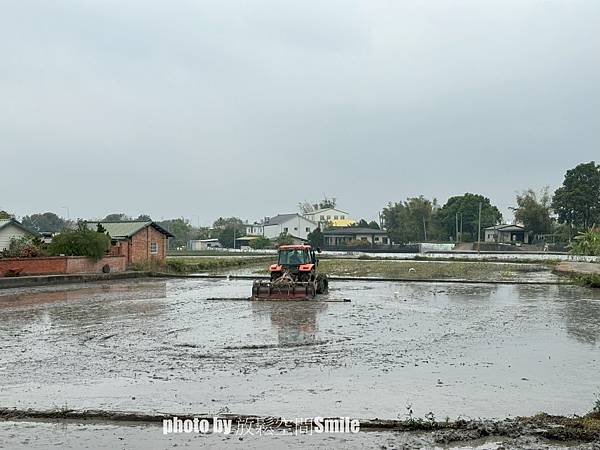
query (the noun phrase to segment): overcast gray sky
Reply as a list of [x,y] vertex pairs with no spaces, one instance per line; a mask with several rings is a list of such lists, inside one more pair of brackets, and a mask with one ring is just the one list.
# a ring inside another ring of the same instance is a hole
[[22,215],[48,210],[83,218],[101,217],[110,212],[149,213],[155,218],[184,216],[206,225],[219,215],[236,215],[248,220],[295,210],[298,202],[332,195],[355,217],[374,217],[386,203],[421,194],[443,201],[466,191],[483,193],[500,207],[507,220],[516,190],[560,185],[566,168],[600,157],[600,1],[594,0],[283,1],[0,0],[0,208]]

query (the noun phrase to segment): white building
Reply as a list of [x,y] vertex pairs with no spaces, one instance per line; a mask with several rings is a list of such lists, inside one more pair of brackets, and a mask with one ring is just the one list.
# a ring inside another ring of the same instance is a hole
[[245,224],[246,234],[246,235],[251,236],[262,236],[264,233],[264,228],[262,223],[256,223],[256,222],[252,224]]
[[214,239],[190,240],[189,240],[187,244],[188,250],[197,251],[201,250],[218,249],[223,247],[221,243],[220,243],[218,239],[214,238]]
[[317,223],[304,217],[296,213],[294,214],[281,214],[269,219],[262,225],[263,229],[263,236],[270,239],[277,238],[280,234],[285,233],[300,239],[305,240],[307,239],[309,233],[316,229],[319,225]]
[[0,251],[7,249],[9,247],[11,239],[15,238],[16,239],[23,237],[33,237],[37,236],[37,234],[23,226],[22,224],[15,219],[0,219]]
[[349,213],[335,208],[324,208],[303,214],[303,216],[312,221],[321,225],[328,223],[336,227],[345,227],[354,224],[356,221],[350,218]]

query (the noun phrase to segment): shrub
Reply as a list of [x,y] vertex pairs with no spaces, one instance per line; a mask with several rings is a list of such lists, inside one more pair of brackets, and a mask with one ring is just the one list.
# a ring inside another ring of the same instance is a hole
[[49,254],[56,256],[60,255],[75,256],[86,256],[97,260],[103,257],[110,247],[110,238],[105,234],[90,230],[80,226],[77,230],[67,231],[61,233],[55,236],[49,246]]
[[253,249],[263,249],[267,248],[271,246],[271,241],[268,239],[262,236],[261,236],[256,239],[251,241],[250,242],[250,247]]
[[596,288],[600,288],[600,274],[596,273],[589,274],[582,274],[575,276],[575,280],[578,284],[589,287]]
[[571,245],[571,253],[577,255],[600,256],[600,228],[594,227],[579,233],[574,239]]
[[7,258],[24,258],[44,256],[45,252],[42,248],[42,243],[40,239],[37,238],[25,237],[26,236],[18,238],[11,238],[9,245],[9,247],[1,252],[1,256]]

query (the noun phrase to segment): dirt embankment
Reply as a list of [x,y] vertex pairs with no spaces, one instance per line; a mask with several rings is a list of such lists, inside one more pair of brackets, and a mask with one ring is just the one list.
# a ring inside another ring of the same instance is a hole
[[[527,437],[561,442],[580,443],[600,442],[600,412],[593,412],[581,417],[569,417],[540,414],[530,417],[520,417],[502,420],[471,420],[439,421],[423,419],[391,420],[370,419],[360,421],[360,427],[362,431],[423,432],[431,433],[431,440],[436,443],[445,444],[459,441],[464,443],[489,437],[498,437],[516,439]],[[142,423],[161,425],[163,419],[169,419],[175,416],[183,419],[195,417],[200,420],[205,419],[212,420],[214,416],[204,415],[154,413],[94,410],[71,410],[66,408],[55,410],[44,410],[0,408],[0,420],[71,420],[91,422]],[[278,428],[294,428],[295,422],[279,418],[245,415],[223,414],[218,417],[231,420],[235,428],[235,423],[259,426],[266,423],[277,423]]]

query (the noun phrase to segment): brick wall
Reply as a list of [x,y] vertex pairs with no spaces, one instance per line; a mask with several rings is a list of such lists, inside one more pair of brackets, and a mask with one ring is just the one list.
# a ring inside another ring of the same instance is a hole
[[126,258],[122,256],[107,256],[97,261],[83,257],[68,257],[66,260],[66,274],[79,273],[100,273],[105,265],[108,265],[111,273],[125,271],[126,267]]
[[20,275],[60,274],[81,273],[101,273],[104,265],[108,264],[112,272],[120,272],[125,270],[127,262],[125,257],[121,256],[107,256],[97,261],[84,257],[49,257],[27,258],[0,258],[0,277],[4,277],[7,271],[14,269],[22,269]]

